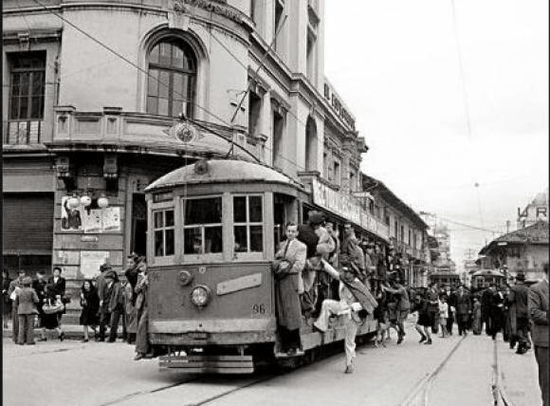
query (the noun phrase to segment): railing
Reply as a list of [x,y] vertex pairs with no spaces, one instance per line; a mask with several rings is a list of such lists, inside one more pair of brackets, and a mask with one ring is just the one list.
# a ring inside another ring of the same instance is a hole
[[3,144],[16,145],[22,145],[37,144],[41,142],[42,132],[43,131],[42,120],[12,120],[5,122],[5,127],[3,140]]

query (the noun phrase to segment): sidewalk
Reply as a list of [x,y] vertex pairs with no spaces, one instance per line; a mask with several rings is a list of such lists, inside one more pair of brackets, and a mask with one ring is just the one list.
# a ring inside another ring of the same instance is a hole
[[[65,335],[65,339],[72,340],[82,340],[84,337],[83,331],[83,327],[79,325],[71,324],[62,324],[62,329]],[[11,321],[8,321],[8,328],[3,328],[3,338],[12,338],[12,332]],[[56,330],[46,330],[46,336],[48,340],[56,340],[58,339]],[[35,340],[41,337],[41,328],[34,328]],[[94,335],[93,330],[90,328],[88,328],[90,341],[94,339]],[[117,338],[121,338],[122,327],[119,325]]]

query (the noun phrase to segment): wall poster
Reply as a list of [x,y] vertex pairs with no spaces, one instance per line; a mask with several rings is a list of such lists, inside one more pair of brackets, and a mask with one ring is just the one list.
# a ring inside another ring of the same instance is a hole
[[100,274],[99,268],[103,264],[108,260],[109,256],[109,251],[80,251],[80,270],[84,278],[94,278]]
[[103,209],[99,208],[85,208],[81,206],[74,208],[69,207],[68,202],[71,196],[62,196],[61,228],[65,231],[83,231],[86,233],[119,232],[121,229],[120,216],[120,207],[107,207]]

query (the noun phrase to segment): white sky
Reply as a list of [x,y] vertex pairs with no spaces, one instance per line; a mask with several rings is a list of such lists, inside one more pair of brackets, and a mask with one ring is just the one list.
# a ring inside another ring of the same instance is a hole
[[[362,171],[381,180],[416,211],[427,211],[452,220],[502,232],[506,232],[506,221],[511,219],[514,230],[517,207],[523,207],[549,184],[548,85],[548,31],[549,27],[548,0],[455,0],[456,31],[453,23],[452,0],[325,0],[325,73],[357,119],[357,128],[371,150],[363,156]],[[451,255],[460,268],[466,249],[471,248],[478,252],[486,242],[499,235],[448,224],[451,231]],[[468,132],[457,44],[457,37],[460,44],[465,85],[472,131]]]

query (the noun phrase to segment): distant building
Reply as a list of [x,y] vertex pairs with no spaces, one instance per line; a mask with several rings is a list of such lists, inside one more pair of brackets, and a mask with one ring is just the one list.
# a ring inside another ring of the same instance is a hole
[[538,194],[536,196],[531,203],[527,205],[524,209],[518,208],[517,228],[520,229],[534,224],[539,220],[543,220],[548,221],[549,211],[549,192],[548,187],[545,191]]
[[370,176],[363,175],[362,181],[364,190],[368,192],[373,196],[365,198],[368,212],[389,228],[389,239],[397,252],[401,254],[406,275],[409,285],[413,287],[426,286],[427,282],[427,273],[430,262],[430,258],[427,231],[429,227],[417,213],[400,199],[382,182]]
[[538,220],[535,224],[503,235],[492,241],[479,252],[479,255],[484,256],[480,262],[484,267],[493,269],[504,270],[509,278],[516,276],[518,272],[525,272],[527,279],[538,279],[542,278],[543,272],[543,265],[549,261],[549,222],[542,220]]

